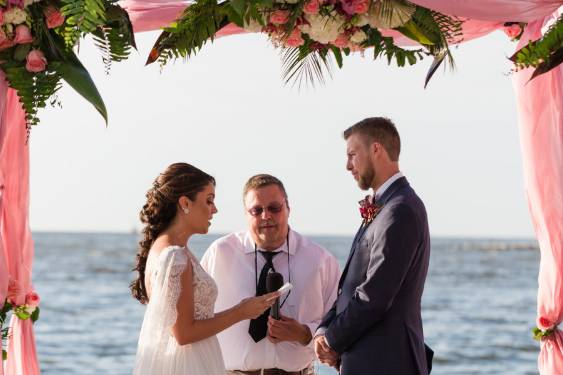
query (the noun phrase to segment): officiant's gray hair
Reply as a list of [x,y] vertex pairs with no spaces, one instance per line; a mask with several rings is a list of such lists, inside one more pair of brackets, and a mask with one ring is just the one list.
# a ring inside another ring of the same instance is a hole
[[401,147],[400,137],[395,125],[390,119],[383,117],[370,117],[372,118],[367,118],[351,126],[343,132],[344,139],[347,140],[352,134],[359,134],[364,138],[367,144],[375,141],[381,144],[387,152],[392,161],[398,161]]

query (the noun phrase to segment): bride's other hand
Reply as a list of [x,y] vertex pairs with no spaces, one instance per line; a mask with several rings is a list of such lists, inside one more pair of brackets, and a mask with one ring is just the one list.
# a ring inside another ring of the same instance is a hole
[[272,306],[277,298],[280,296],[280,292],[272,292],[260,296],[247,298],[242,300],[238,305],[240,312],[244,319],[254,319],[258,317],[266,310]]

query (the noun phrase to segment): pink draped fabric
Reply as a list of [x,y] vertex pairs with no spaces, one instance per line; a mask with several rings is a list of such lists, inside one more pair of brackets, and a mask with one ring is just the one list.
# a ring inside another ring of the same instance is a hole
[[[24,304],[25,296],[31,289],[31,272],[33,257],[33,243],[28,221],[29,197],[29,148],[26,142],[27,134],[25,124],[25,115],[15,91],[11,89],[6,89],[3,85],[2,100],[5,105],[0,115],[0,175],[2,186],[0,201],[0,240],[4,264],[8,271],[0,274],[0,285],[6,284],[8,276],[16,279],[21,286],[21,292],[16,299],[16,304]],[[4,371],[6,375],[35,375],[40,373],[36,353],[32,324],[30,320],[20,321],[18,317],[13,317],[11,324],[11,337],[8,346],[8,359],[5,364]]]
[[[530,211],[541,250],[538,299],[538,315],[557,325],[563,320],[563,105],[563,65],[529,82],[532,70],[526,70],[514,75],[513,82],[517,95],[521,145],[523,157],[525,182]],[[541,375],[550,375],[563,374],[563,334],[557,328],[554,335],[542,340],[538,363]],[[563,10],[562,7],[552,15],[529,24],[522,39],[521,46],[524,40],[537,40],[551,23],[555,22]]]
[[510,21],[517,22],[528,22],[540,20],[556,11],[563,2],[560,0],[410,0],[411,2],[440,12],[445,14],[479,20],[498,22],[506,22]]

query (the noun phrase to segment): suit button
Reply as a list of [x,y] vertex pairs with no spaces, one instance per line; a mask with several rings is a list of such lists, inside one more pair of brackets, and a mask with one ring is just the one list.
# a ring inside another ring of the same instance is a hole
[[337,292],[337,294],[339,297],[342,293],[342,289],[340,287]]

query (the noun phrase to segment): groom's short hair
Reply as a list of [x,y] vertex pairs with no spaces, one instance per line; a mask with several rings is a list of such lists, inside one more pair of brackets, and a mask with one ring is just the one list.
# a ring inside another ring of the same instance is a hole
[[392,161],[398,161],[401,147],[400,137],[395,125],[390,119],[383,117],[370,117],[372,118],[367,118],[353,125],[344,131],[343,136],[346,141],[352,134],[359,134],[365,141],[367,145],[375,141],[381,144],[387,152]]
[[250,190],[258,189],[264,187],[272,185],[276,185],[280,190],[285,198],[286,202],[288,197],[286,191],[282,182],[277,178],[271,175],[267,174],[258,174],[249,178],[244,187],[243,192],[243,201]]

